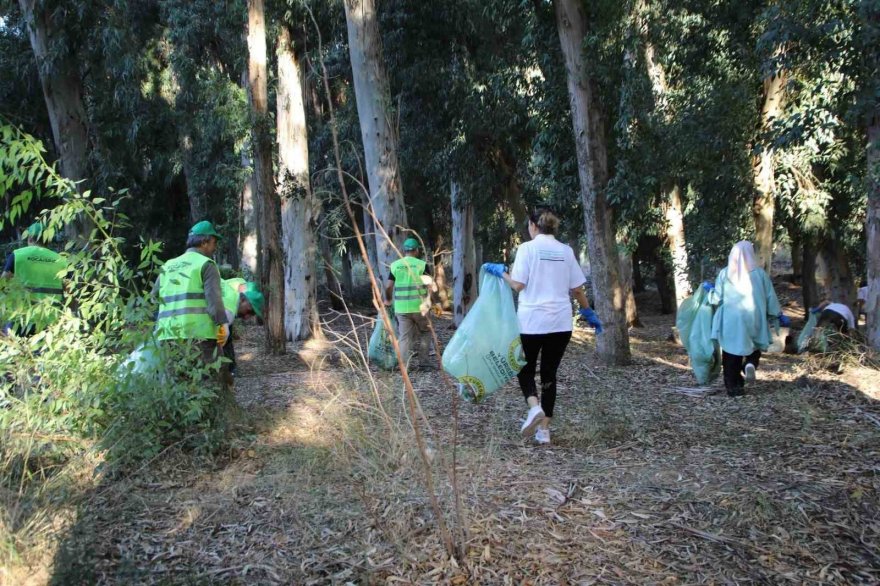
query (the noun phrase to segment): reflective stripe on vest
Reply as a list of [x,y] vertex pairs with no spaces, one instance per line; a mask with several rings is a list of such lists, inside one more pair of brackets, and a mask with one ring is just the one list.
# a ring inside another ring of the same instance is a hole
[[429,293],[427,287],[421,282],[421,278],[425,271],[426,264],[423,260],[413,257],[405,257],[393,262],[390,266],[390,270],[394,277],[394,310],[396,314],[413,313],[419,313],[423,302]]
[[157,319],[157,332],[159,340],[174,339],[216,339],[216,326],[211,315],[209,315],[201,272],[206,263],[214,263],[211,259],[197,252],[187,252],[182,255],[166,262],[162,269],[159,291],[160,303]]
[[48,249],[37,246],[29,246],[13,251],[15,261],[13,277],[38,298],[51,297],[63,297],[62,279],[57,275],[68,267],[66,260],[57,253]]

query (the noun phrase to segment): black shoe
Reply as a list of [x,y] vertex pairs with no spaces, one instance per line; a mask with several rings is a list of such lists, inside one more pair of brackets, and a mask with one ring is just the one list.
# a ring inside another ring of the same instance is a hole
[[727,393],[729,397],[739,397],[744,395],[744,391],[743,388],[730,388],[732,389],[727,389]]

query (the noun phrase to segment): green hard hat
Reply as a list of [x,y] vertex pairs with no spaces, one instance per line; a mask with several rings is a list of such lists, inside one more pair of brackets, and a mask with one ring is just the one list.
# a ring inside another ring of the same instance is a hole
[[404,251],[413,251],[420,249],[419,241],[414,238],[408,238],[403,242],[403,247]]
[[243,294],[250,304],[257,316],[261,319],[263,318],[263,313],[265,301],[263,294],[255,287],[251,287],[252,283],[249,283]]
[[210,221],[205,220],[197,223],[190,229],[189,234],[191,236],[197,235],[204,236],[213,236],[217,238],[222,238],[220,234],[215,229],[213,225]]
[[37,221],[32,224],[24,231],[23,235],[23,239],[34,238],[38,238],[42,234],[43,230],[43,226],[41,222]]

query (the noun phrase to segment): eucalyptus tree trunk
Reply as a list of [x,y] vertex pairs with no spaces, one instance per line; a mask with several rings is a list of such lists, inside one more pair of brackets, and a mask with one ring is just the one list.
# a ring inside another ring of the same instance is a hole
[[[681,189],[678,182],[673,182],[663,195],[666,237],[665,241],[672,259],[672,278],[675,288],[676,310],[691,293],[688,271],[688,256],[686,246]],[[643,0],[637,7],[640,32],[645,37],[644,54],[648,74],[651,82],[655,108],[662,112],[667,122],[671,121],[671,113],[668,106],[668,86],[664,69],[656,59],[654,45],[647,37],[647,31],[641,15],[644,8]]]
[[448,292],[448,282],[445,261],[448,252],[444,251],[444,246],[445,242],[442,235],[437,235],[436,240],[437,244],[436,251],[432,254],[434,270],[434,281],[437,287],[436,299],[440,307],[443,311],[447,311],[451,309],[452,304]]
[[251,109],[254,160],[255,198],[259,212],[259,261],[261,284],[267,303],[265,317],[268,350],[275,355],[285,353],[283,255],[280,242],[280,208],[275,186],[272,153],[271,123],[268,107],[266,26],[263,0],[248,0],[248,69]]
[[605,194],[609,177],[606,140],[596,84],[587,70],[582,48],[586,32],[586,21],[580,0],[554,0],[559,37],[566,67],[581,190],[592,275],[593,296],[598,314],[605,327],[605,332],[597,337],[597,352],[605,363],[620,365],[630,362],[630,351],[626,318],[626,293],[620,279],[620,268],[610,208]]
[[407,227],[407,219],[399,173],[397,137],[392,122],[394,118],[388,81],[384,63],[376,9],[374,0],[344,0],[353,80],[365,157],[365,162],[370,193],[370,206],[378,223],[375,237],[378,267],[382,275],[387,274],[390,263],[399,258],[394,246],[400,249],[405,233],[403,229]]
[[791,282],[796,284],[801,282],[801,280],[803,273],[803,249],[802,238],[800,234],[789,228],[788,232],[791,244],[792,274]]
[[627,293],[626,298],[626,318],[628,327],[643,327],[638,315],[638,310],[634,294],[633,263],[633,254],[622,247],[619,250],[619,259],[621,270],[621,279],[624,289]]
[[192,162],[192,155],[193,143],[191,133],[183,124],[180,128],[179,145],[181,153],[182,164],[184,176],[186,183],[187,194],[190,210],[190,217],[192,225],[207,218],[207,208],[204,196],[204,191],[197,179],[197,174]]
[[[755,163],[755,185],[757,192],[753,205],[753,213],[756,231],[755,242],[755,251],[761,266],[770,274],[773,243],[773,224],[775,201],[774,152],[769,145],[765,144]],[[763,86],[763,99],[761,111],[761,123],[762,131],[767,131],[775,119],[780,116],[784,103],[784,93],[787,77],[782,73],[764,79]]]
[[867,283],[868,289],[865,310],[867,317],[867,328],[866,332],[869,344],[876,350],[880,350],[880,105],[875,109],[869,122],[867,134],[868,141],[867,156],[868,197],[866,222],[867,240]]
[[803,252],[803,262],[802,289],[803,303],[805,310],[817,305],[819,301],[818,283],[816,279],[817,259],[817,249],[815,244],[814,237],[804,237],[802,246]]
[[836,235],[832,232],[825,241],[820,252],[828,269],[828,285],[832,302],[844,304],[854,309],[857,295],[857,287],[844,250]]
[[353,294],[354,288],[352,269],[352,252],[349,248],[341,257],[342,266],[341,275],[341,284],[344,294],[351,296]]
[[[56,35],[55,25],[42,0],[18,0],[27,26],[29,38],[35,58],[52,131],[54,144],[59,158],[61,174],[66,178],[78,182],[87,178],[88,164],[88,139],[87,118],[84,105],[82,79],[72,51],[59,51],[59,47],[53,45],[53,39]],[[87,236],[90,230],[89,222],[80,219],[69,228],[71,236]],[[77,190],[83,191],[83,183],[77,183]]]
[[[247,173],[247,177],[242,186],[240,193],[238,243],[242,268],[246,268],[258,281],[258,242],[257,225],[259,215],[254,197],[255,183],[251,145],[252,141],[250,139],[241,149],[241,167]],[[246,69],[242,75],[241,86],[250,94],[248,72]]]
[[320,212],[320,206],[311,188],[309,177],[309,158],[306,116],[304,104],[301,67],[293,46],[289,29],[283,24],[279,29],[277,41],[277,130],[279,178],[278,183],[281,199],[281,221],[284,256],[284,327],[287,340],[293,341],[322,336],[317,304],[316,245],[317,219]]
[[474,208],[472,203],[465,202],[458,184],[452,181],[450,190],[452,209],[453,241],[453,314],[455,326],[459,325],[467,314],[477,296],[478,265],[476,263],[476,251],[474,237]]
[[337,311],[342,311],[346,308],[343,302],[343,292],[333,266],[333,257],[328,238],[320,237],[318,241],[324,272],[326,284],[330,296],[331,308]]
[[672,276],[675,290],[676,308],[680,307],[683,301],[690,295],[691,291],[688,269],[688,257],[685,236],[682,205],[679,187],[676,183],[669,192],[666,201],[665,209],[666,229],[666,240],[672,260]]

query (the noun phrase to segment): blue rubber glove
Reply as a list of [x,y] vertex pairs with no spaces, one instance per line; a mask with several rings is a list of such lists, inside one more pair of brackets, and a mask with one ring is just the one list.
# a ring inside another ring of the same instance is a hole
[[588,324],[594,328],[596,333],[598,334],[602,333],[603,329],[602,324],[595,312],[589,308],[583,308],[579,310],[579,314]]
[[715,290],[715,288],[714,284],[708,281],[703,281],[702,286],[703,290],[708,293]]
[[483,268],[491,275],[501,278],[506,270],[505,265],[500,263],[484,263]]
[[778,318],[779,320],[779,325],[782,327],[791,327],[791,319],[787,316],[783,314],[779,314]]

